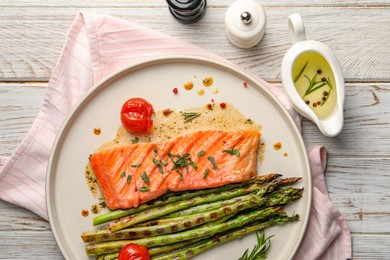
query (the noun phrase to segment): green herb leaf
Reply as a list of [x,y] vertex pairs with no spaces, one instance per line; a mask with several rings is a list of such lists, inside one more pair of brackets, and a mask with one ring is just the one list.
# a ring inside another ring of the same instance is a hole
[[303,73],[308,63],[308,60],[294,79],[294,83],[299,80],[299,79]]
[[250,254],[248,248],[244,253],[238,260],[265,260],[270,246],[271,241],[270,240],[272,236],[270,237],[265,238],[265,234],[264,231],[261,231],[256,233],[257,239],[257,243],[253,248]]
[[150,179],[149,179],[147,174],[146,171],[141,175],[141,179],[142,179],[144,183],[149,184],[150,184]]
[[327,76],[326,81],[331,90],[333,90],[333,86],[332,86],[329,76],[328,78]]
[[157,157],[158,153],[157,146],[154,146],[153,151],[154,149],[154,156]]
[[122,176],[122,178],[126,176],[126,172],[122,172],[120,175],[121,178]]
[[200,116],[201,114],[197,112],[181,112],[181,114],[184,118],[184,122],[186,123],[191,121],[196,118]]
[[[304,97],[321,88],[327,84],[328,83],[323,83],[317,86],[313,85],[315,86],[313,86],[305,92]],[[317,83],[319,83],[318,81]]]
[[158,166],[160,173],[164,173],[163,167],[161,163],[155,158],[152,159],[152,160],[154,164],[156,164]]
[[142,186],[144,187],[140,187],[138,190],[142,192],[145,192],[150,191],[150,188],[146,186]]
[[189,165],[196,170],[198,169],[198,167],[190,158],[189,160]]
[[215,170],[216,169],[218,168],[215,162],[215,159],[211,156],[209,156],[207,157],[210,162]]
[[130,183],[132,176],[133,175],[128,175],[126,181],[128,183]]
[[131,166],[132,168],[136,168],[140,166],[141,166],[140,162],[139,164],[132,164]]
[[237,155],[235,156],[240,157],[240,153],[238,149],[233,149],[235,148],[228,150],[223,150],[224,153],[227,153],[231,155]]
[[203,179],[206,179],[207,178],[209,173],[209,169],[206,169],[203,176]]
[[165,166],[167,166],[168,162],[163,159],[162,158],[161,163]]
[[197,155],[199,157],[203,156],[204,154],[205,156],[205,152],[206,151],[202,150],[198,152]]
[[137,137],[136,137],[130,141],[132,142],[130,143],[135,144],[139,142],[139,138]]

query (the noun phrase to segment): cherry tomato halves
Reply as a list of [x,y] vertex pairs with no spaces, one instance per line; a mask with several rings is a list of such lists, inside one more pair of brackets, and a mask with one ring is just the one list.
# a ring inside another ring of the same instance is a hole
[[127,244],[127,245],[123,247],[119,253],[118,260],[150,260],[150,254],[147,248],[143,246],[137,244],[131,243],[132,244]]
[[131,98],[124,103],[122,107],[120,115],[121,117],[121,121],[126,130],[133,133],[142,133],[149,132],[152,128],[153,124],[153,120],[151,118],[154,113],[153,106],[146,100],[142,98]]

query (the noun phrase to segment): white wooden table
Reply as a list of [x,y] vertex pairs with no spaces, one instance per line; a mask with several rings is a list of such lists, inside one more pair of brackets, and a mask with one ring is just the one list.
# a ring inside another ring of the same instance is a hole
[[[29,129],[40,108],[51,72],[59,56],[67,31],[79,10],[108,14],[136,22],[186,40],[231,60],[251,72],[277,85],[281,85],[280,68],[283,55],[291,45],[287,25],[288,14],[299,12],[305,21],[308,38],[322,41],[331,47],[340,61],[346,82],[345,123],[343,132],[335,138],[325,138],[311,122],[303,120],[304,139],[307,145],[326,144],[329,158],[326,177],[331,199],[347,219],[353,238],[353,259],[390,259],[390,0],[357,0],[353,1],[331,0],[292,1],[262,0],[268,19],[265,36],[259,45],[248,50],[238,49],[230,44],[224,33],[224,14],[233,0],[209,0],[206,15],[197,23],[190,25],[182,25],[172,18],[164,1],[150,0],[123,0],[119,1],[103,0],[90,1],[86,0],[51,1],[33,0],[0,0],[0,156],[10,156]],[[62,259],[48,223],[33,213],[0,200],[0,259]]]

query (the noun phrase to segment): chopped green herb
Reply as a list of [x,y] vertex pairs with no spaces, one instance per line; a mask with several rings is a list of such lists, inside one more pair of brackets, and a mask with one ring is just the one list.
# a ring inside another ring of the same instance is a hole
[[157,146],[154,146],[153,150],[154,148],[154,156],[157,157],[158,153]]
[[209,173],[209,169],[206,169],[203,176],[203,179],[206,179],[207,178]]
[[154,164],[156,164],[158,166],[160,173],[164,173],[163,167],[161,163],[160,164],[160,160],[159,162],[156,158],[153,158],[152,160]]
[[180,176],[180,180],[183,180],[183,175],[180,171],[176,171],[178,172]]
[[136,137],[130,141],[132,142],[130,143],[135,144],[139,142],[139,138],[137,137]]
[[167,162],[163,159],[162,158],[161,163],[165,166],[169,163]]
[[223,150],[224,153],[227,153],[231,155],[237,155],[235,156],[240,157],[240,153],[239,150],[232,148],[234,149],[227,150]]
[[253,122],[250,118],[248,119],[247,119],[245,123],[249,124],[253,124]]
[[184,122],[186,123],[191,121],[196,118],[200,116],[201,114],[197,112],[181,112],[181,114],[184,118]]
[[198,167],[190,158],[189,160],[189,165],[196,170],[198,169]]
[[215,162],[215,159],[211,156],[209,156],[207,157],[210,162],[215,170],[216,169],[218,168]]
[[150,179],[149,179],[147,174],[146,171],[141,175],[141,179],[142,179],[144,183],[149,184],[150,184]]
[[149,187],[145,186],[141,187],[138,189],[138,190],[142,192],[150,191]]
[[138,163],[140,164],[132,164],[131,166],[132,168],[136,168],[140,166],[142,164]]
[[199,157],[205,155],[205,151],[203,150],[202,150],[198,152],[197,155]]
[[122,176],[122,178],[126,176],[126,172],[122,172],[120,175],[121,178]]
[[126,181],[128,183],[130,183],[132,176],[130,175],[128,175]]

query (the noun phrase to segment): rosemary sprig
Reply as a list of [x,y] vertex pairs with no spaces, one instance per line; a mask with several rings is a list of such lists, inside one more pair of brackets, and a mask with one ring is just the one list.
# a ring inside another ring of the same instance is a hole
[[270,246],[271,241],[270,240],[272,236],[265,238],[265,233],[262,229],[262,231],[256,233],[257,239],[257,243],[253,248],[250,254],[248,248],[244,253],[238,260],[265,260],[266,258],[267,253]]
[[181,114],[184,118],[184,122],[186,123],[191,121],[196,118],[200,116],[201,114],[197,112],[181,112]]
[[297,75],[294,80],[294,83],[298,81],[305,69],[308,63],[308,60]]

